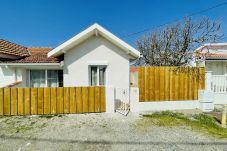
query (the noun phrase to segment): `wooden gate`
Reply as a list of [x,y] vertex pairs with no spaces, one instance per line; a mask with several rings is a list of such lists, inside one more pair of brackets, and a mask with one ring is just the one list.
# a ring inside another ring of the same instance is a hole
[[0,88],[0,115],[32,115],[55,114],[84,113],[101,112],[105,112],[106,108],[105,95],[105,87],[65,87],[63,88]]

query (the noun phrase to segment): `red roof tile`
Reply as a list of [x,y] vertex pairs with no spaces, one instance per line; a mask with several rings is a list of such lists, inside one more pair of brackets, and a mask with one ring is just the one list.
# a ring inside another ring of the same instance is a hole
[[26,57],[22,59],[17,60],[13,60],[1,61],[3,63],[58,63],[60,62],[58,58],[53,57],[49,57],[49,59],[47,55],[48,53],[48,52],[52,50],[52,48],[46,47],[32,47],[28,48],[28,49],[30,53],[30,56]]
[[227,54],[207,54],[206,59],[227,59]]
[[30,56],[28,49],[28,48],[14,43],[1,39],[0,40],[0,53],[11,55],[16,56],[23,57]]
[[26,47],[4,40],[0,39],[0,53],[8,55],[16,56],[20,59],[5,58],[0,58],[0,63],[58,63],[60,62],[58,58],[52,57],[48,57],[48,52],[52,50],[52,48],[46,47]]
[[131,66],[130,68],[130,72],[138,72],[138,68],[134,66]]

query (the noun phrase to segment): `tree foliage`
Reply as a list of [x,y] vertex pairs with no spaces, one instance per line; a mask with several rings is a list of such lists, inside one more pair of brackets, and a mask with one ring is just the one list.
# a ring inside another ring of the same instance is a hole
[[210,43],[215,42],[220,39],[223,35],[221,31],[221,23],[217,21],[213,21],[207,18],[204,18],[198,21],[194,21],[190,18],[185,18],[183,22],[179,22],[170,26],[163,28],[164,29],[154,31],[144,35],[141,39],[136,42],[138,49],[141,53],[141,57],[139,60],[138,64],[148,65],[155,66],[184,66],[189,65],[191,61],[195,58],[193,53],[195,49],[205,43]]

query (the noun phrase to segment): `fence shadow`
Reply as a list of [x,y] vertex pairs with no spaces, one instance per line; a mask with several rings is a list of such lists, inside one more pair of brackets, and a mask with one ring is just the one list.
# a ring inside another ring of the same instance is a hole
[[216,142],[185,142],[173,142],[155,141],[117,141],[95,140],[89,140],[83,141],[83,140],[65,139],[57,139],[39,138],[35,138],[16,136],[12,136],[0,135],[0,139],[11,140],[23,140],[28,141],[26,140],[33,141],[55,143],[68,143],[75,144],[94,145],[195,145],[199,146],[214,145],[219,145],[217,146],[223,145],[227,145],[227,140],[226,142],[222,141]]

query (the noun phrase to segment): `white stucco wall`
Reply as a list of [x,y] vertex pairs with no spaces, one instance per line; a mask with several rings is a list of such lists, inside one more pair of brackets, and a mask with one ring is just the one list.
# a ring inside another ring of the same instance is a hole
[[3,87],[12,83],[15,82],[16,77],[15,76],[15,69],[13,68],[7,68],[3,66],[0,66],[0,87]]
[[174,110],[182,110],[195,109],[199,109],[200,107],[200,102],[197,100],[189,100],[185,101],[185,100],[172,101],[168,101],[150,102],[139,102],[139,88],[133,87],[131,87],[130,90],[130,111],[133,112],[152,112],[157,111]]
[[19,87],[24,87],[28,86],[26,84],[26,80],[27,76],[26,75],[26,69],[22,68],[14,68],[10,67],[6,68],[5,66],[0,66],[0,87],[4,87],[5,86],[13,83],[17,81],[22,81],[22,83],[16,86]]
[[26,69],[22,68],[17,68],[16,71],[16,81],[21,81],[23,82],[16,86],[19,87],[27,87],[28,85],[27,86],[28,82],[27,84],[28,80],[27,78],[30,78],[27,76]]
[[118,88],[129,88],[129,57],[126,53],[116,46],[111,43],[107,40],[99,36],[93,36],[87,40],[79,45],[66,52],[64,56],[64,86],[89,86],[89,64],[96,62],[100,63],[104,62],[107,63],[106,76],[106,85],[111,86]]

